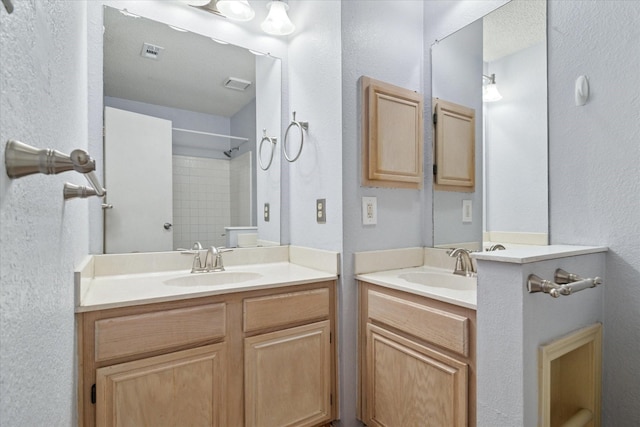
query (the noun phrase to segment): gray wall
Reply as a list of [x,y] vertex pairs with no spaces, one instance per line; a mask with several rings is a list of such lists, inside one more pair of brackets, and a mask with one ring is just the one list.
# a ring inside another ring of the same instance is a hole
[[[63,202],[62,191],[64,181],[86,185],[86,178],[72,171],[55,176],[35,175],[11,181],[2,170],[0,178],[0,423],[4,426],[71,426],[76,424],[76,359],[75,344],[73,268],[88,252],[88,204],[86,200]],[[85,19],[86,7],[85,2],[15,2],[14,14],[9,15],[0,7],[0,49],[2,60],[0,71],[0,139],[2,143],[0,164],[4,165],[4,142],[13,137],[38,148],[53,148],[65,153],[77,148],[87,149],[87,84]]]
[[[550,230],[552,243],[607,245],[610,249],[606,258],[604,364],[604,426],[640,426],[640,308],[640,116],[640,25],[640,1],[585,2],[581,1],[551,1],[549,5],[549,38]],[[584,107],[575,107],[573,90],[576,77],[583,74],[589,77],[592,98]]]

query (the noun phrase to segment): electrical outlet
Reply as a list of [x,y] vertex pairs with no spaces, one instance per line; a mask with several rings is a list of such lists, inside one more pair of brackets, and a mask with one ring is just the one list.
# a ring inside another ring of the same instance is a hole
[[472,221],[472,200],[463,200],[462,203],[462,222],[465,223],[471,223]]
[[270,218],[270,207],[269,203],[265,203],[264,206],[264,220],[265,222],[269,222]]
[[377,197],[362,197],[362,221],[363,225],[373,225],[377,224]]
[[316,217],[317,223],[321,223],[322,224],[326,223],[326,199],[317,199],[316,204]]

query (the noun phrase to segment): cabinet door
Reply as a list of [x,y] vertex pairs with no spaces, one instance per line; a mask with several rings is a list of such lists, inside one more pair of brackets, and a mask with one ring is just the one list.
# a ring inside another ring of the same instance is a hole
[[331,376],[330,321],[323,321],[307,325],[251,337],[245,339],[245,426],[250,427],[291,427],[314,426],[330,420],[331,416]]
[[434,185],[434,190],[471,192],[475,192],[475,136],[476,132],[475,119],[475,110],[458,104],[435,98],[434,103],[434,110],[437,118],[435,125],[434,161],[437,167],[435,168]]
[[223,371],[225,352],[225,343],[202,347],[97,369],[96,382],[97,399],[96,404],[96,426],[115,427],[136,426],[169,427],[194,426],[225,427],[225,376]]
[[392,427],[458,427],[467,425],[467,365],[450,357],[371,324],[367,324],[366,347],[366,404],[365,423],[369,426]]

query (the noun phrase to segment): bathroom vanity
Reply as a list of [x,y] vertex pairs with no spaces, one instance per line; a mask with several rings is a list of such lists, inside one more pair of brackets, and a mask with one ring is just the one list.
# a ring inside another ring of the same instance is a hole
[[476,313],[477,279],[453,274],[453,258],[447,256],[446,251],[417,248],[404,249],[356,253],[355,258],[359,296],[358,335],[359,379],[358,418],[368,426],[396,427],[413,425],[428,426],[476,426]]
[[[79,305],[77,311],[79,366],[79,421],[80,426],[171,425],[247,426],[324,426],[337,417],[337,379],[335,333],[336,323],[336,275],[287,262],[232,266],[224,272],[190,274],[188,270],[94,277],[85,288],[83,301],[92,301],[92,305]],[[151,280],[161,290],[170,287],[176,288],[174,295],[155,297],[148,293],[136,300],[107,301],[110,292],[96,288],[113,286],[112,296],[125,281],[135,295],[135,288],[148,286]],[[203,285],[209,277],[241,278],[241,283]],[[100,292],[105,296],[101,305],[96,299]]]
[[399,426],[412,425],[457,426],[475,425],[475,343],[476,311],[471,309],[402,291],[359,281],[360,301],[359,332],[361,419],[369,426]]

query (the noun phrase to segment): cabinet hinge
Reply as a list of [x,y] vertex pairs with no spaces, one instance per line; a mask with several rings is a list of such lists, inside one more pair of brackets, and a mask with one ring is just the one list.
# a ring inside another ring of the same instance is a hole
[[433,124],[436,125],[437,123],[437,114],[435,113],[433,113],[432,120],[433,120]]
[[437,175],[437,166],[435,163],[433,166],[433,175]]
[[91,388],[91,403],[94,404],[96,403],[96,384],[93,384]]

